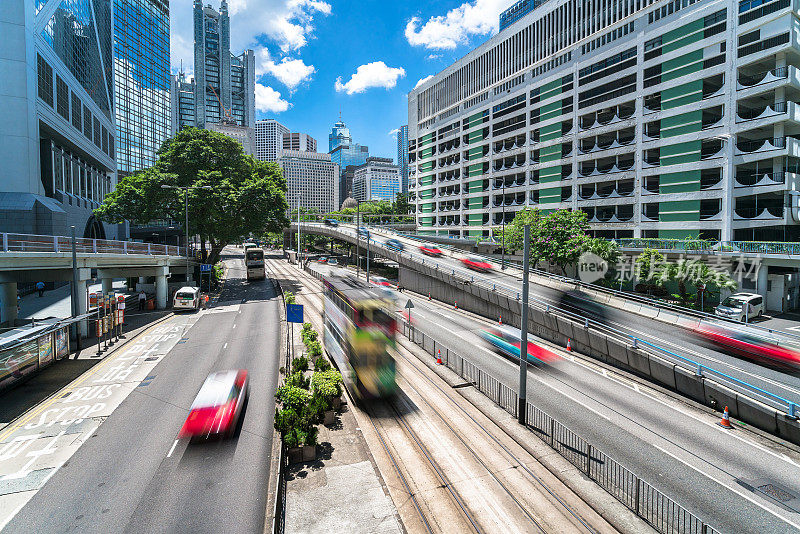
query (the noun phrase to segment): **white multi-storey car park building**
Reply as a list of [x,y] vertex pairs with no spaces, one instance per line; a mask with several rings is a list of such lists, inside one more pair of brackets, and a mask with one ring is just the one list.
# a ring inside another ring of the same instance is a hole
[[800,241],[797,181],[800,153],[800,2],[796,0],[671,0],[552,0],[535,6],[532,11],[410,93],[408,103],[410,186],[420,232],[455,236],[487,236],[523,208],[585,210],[595,234],[608,237],[646,237]]

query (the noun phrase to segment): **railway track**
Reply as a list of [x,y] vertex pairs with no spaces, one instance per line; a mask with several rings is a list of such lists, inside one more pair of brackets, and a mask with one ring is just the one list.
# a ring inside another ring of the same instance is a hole
[[[480,421],[461,404],[468,402],[439,385],[429,369],[414,357],[399,353],[398,379],[399,393],[395,398],[362,406],[365,417],[383,451],[391,473],[383,473],[408,532],[488,532],[507,531],[530,532],[615,532],[612,528],[585,504],[583,514],[557,494],[565,488],[553,488],[560,480],[546,481],[525,463],[536,460],[523,458],[527,453],[516,444],[505,445],[498,437],[503,431],[488,420]],[[321,315],[322,302],[318,289],[319,282],[311,275],[278,261],[271,261],[270,266],[277,275],[307,285],[302,295]],[[602,525],[595,529],[592,524]]]

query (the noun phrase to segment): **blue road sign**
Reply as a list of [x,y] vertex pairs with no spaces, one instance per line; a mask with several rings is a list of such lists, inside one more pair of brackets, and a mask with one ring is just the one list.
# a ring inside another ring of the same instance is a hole
[[303,305],[297,304],[287,304],[287,321],[294,323],[303,323]]
[[210,264],[201,264],[200,267],[200,272],[210,272],[212,267],[212,265]]

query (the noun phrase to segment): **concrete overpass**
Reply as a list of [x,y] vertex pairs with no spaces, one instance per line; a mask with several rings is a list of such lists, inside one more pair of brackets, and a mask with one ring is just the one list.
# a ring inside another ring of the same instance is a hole
[[[168,279],[171,274],[187,274],[186,249],[175,246],[119,241],[77,238],[75,242],[76,256],[78,310],[83,311],[87,310],[86,293],[87,281],[93,278],[91,273],[95,269],[104,293],[111,292],[113,278],[153,277],[155,281],[156,307],[162,309],[167,306]],[[56,281],[73,281],[72,239],[64,236],[48,236],[2,233],[0,237],[3,245],[0,254],[0,317],[5,322],[17,319],[17,284]],[[189,276],[198,262],[189,260]],[[85,322],[82,326],[82,335],[86,333]]]

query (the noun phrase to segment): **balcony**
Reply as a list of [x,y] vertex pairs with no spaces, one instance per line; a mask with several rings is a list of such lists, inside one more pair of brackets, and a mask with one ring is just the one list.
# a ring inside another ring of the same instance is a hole
[[784,66],[775,68],[762,70],[755,72],[748,73],[745,69],[741,69],[737,81],[737,90],[743,90],[752,87],[769,83],[789,78],[789,69],[797,69],[792,66]]
[[739,208],[735,208],[734,213],[734,220],[763,220],[776,221],[784,219],[784,206],[773,206],[771,207],[759,208],[753,207]]
[[579,128],[582,130],[587,130],[615,123],[633,117],[636,108],[635,101],[631,101],[610,107],[601,109],[589,114],[583,115],[579,118]]
[[737,154],[746,154],[759,153],[782,149],[786,148],[786,137],[777,137],[773,138],[751,139],[737,139],[736,146]]
[[594,160],[584,161],[580,162],[578,171],[581,176],[585,177],[626,171],[632,169],[635,164],[633,152],[616,156],[611,156]]
[[762,100],[758,101],[753,100],[746,102],[740,102],[737,109],[737,113],[736,122],[739,123],[772,117],[774,116],[787,114],[790,106],[795,106],[794,102],[779,101],[775,102]]
[[494,142],[493,147],[493,154],[501,154],[505,152],[526,146],[526,137],[523,133],[522,135],[513,136],[498,142]]
[[756,170],[751,172],[746,170],[742,171],[737,170],[734,187],[736,188],[751,187],[757,187],[786,184],[786,180],[787,172],[783,171],[770,172],[768,171],[760,172]]
[[626,128],[626,129],[610,132],[592,137],[588,137],[580,139],[579,154],[585,154],[603,150],[607,150],[629,145],[635,141],[635,128]]
[[525,165],[525,154],[518,154],[518,155],[495,160],[493,163],[493,170],[497,172],[509,169],[514,169]]

